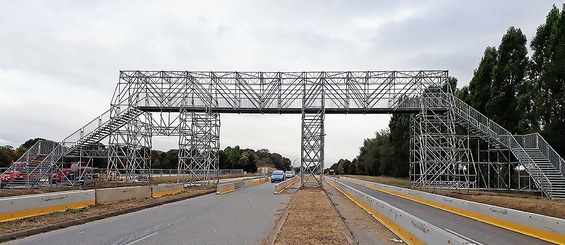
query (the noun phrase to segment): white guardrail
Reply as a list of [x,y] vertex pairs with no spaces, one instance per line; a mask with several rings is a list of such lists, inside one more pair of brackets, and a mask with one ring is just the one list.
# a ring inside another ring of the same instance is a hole
[[351,182],[360,184],[382,191],[450,212],[517,232],[558,244],[565,242],[565,219],[558,218],[491,205],[444,196],[415,190],[392,186],[346,177],[341,177],[340,179]]
[[457,236],[414,216],[383,201],[377,199],[338,181],[334,178],[326,177],[326,181],[333,186],[376,218],[380,222],[409,244],[471,244],[471,242]]

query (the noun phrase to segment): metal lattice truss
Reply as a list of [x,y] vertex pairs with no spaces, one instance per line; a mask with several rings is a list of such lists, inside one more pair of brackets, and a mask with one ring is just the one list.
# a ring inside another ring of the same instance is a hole
[[322,185],[323,181],[324,146],[324,113],[322,109],[317,114],[302,114],[302,136],[301,159],[301,186],[306,186],[308,182],[312,182],[316,185]]
[[[26,167],[30,169],[30,176],[26,183],[31,186],[44,185],[63,164],[65,158],[107,156],[109,178],[127,181],[139,178],[150,165],[151,136],[179,136],[179,178],[188,181],[208,181],[214,178],[218,165],[219,137],[219,113],[291,113],[302,114],[301,160],[303,185],[309,181],[318,185],[322,185],[324,162],[324,114],[371,113],[413,113],[411,122],[410,175],[416,187],[463,188],[513,188],[514,172],[518,171],[519,185],[536,188],[552,198],[565,198],[565,161],[537,134],[518,136],[512,134],[455,97],[447,84],[448,71],[359,71],[313,72],[206,72],[184,71],[122,71],[109,110],[79,129],[59,143],[49,144],[48,154],[36,154],[39,148],[26,153]],[[100,143],[108,138],[108,149]]]
[[152,142],[152,132],[149,118],[152,116],[148,113],[143,114],[131,120],[123,127],[110,133],[109,137],[108,164],[107,178],[111,181],[122,181],[143,180],[148,178],[149,171],[150,167]]
[[[127,108],[151,113],[151,131],[153,135],[179,135],[179,161],[178,170],[183,179],[191,182],[205,180],[213,176],[213,170],[217,168],[219,144],[219,113],[299,113],[303,115],[301,148],[303,185],[309,181],[317,185],[322,185],[324,163],[324,118],[326,113],[370,113],[417,112],[421,110],[420,101],[408,99],[419,96],[425,88],[441,86],[447,78],[447,71],[325,72],[207,72],[123,71],[112,102],[112,107]],[[445,105],[438,105],[428,109],[445,110]]]
[[218,113],[209,112],[205,113],[193,112],[182,110],[180,117],[181,127],[180,125],[181,133],[179,139],[179,163],[178,168],[179,178],[186,182],[195,183],[209,183],[214,180],[218,181],[219,159],[218,155],[219,147],[219,134],[220,122]]

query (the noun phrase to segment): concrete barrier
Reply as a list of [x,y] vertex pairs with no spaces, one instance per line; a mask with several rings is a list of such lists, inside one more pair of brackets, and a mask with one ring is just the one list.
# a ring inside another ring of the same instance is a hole
[[411,200],[480,221],[504,228],[554,243],[560,243],[565,241],[565,219],[561,219],[553,217],[532,213],[470,201],[409,189],[391,186],[373,182],[346,177],[340,179],[354,183],[361,184],[370,188]]
[[151,195],[153,198],[157,198],[165,195],[169,195],[179,193],[183,191],[184,184],[182,183],[173,183],[171,184],[162,184],[154,186],[151,186]]
[[217,188],[217,194],[223,194],[231,192],[236,190],[245,188],[260,184],[267,182],[270,178],[263,177],[261,178],[260,178],[245,180],[234,182],[227,183],[218,185]]
[[43,214],[71,209],[83,208],[87,206],[95,204],[95,190],[86,190],[84,191],[71,191],[48,193],[0,198],[0,222],[10,221]]
[[286,180],[282,182],[275,185],[275,189],[274,194],[279,194],[287,188],[293,184],[298,180],[299,180],[299,176],[293,176],[295,177]]
[[217,194],[223,194],[228,193],[234,191],[235,191],[235,185],[232,181],[232,183],[219,184],[217,187]]
[[380,222],[409,244],[469,244],[469,242],[461,238],[427,222],[389,204],[385,202],[368,195],[340,182],[333,178],[326,177],[326,182],[333,186],[372,215]]
[[151,198],[151,186],[134,186],[130,187],[109,188],[101,189],[96,189],[96,204],[102,204],[120,201],[136,198]]

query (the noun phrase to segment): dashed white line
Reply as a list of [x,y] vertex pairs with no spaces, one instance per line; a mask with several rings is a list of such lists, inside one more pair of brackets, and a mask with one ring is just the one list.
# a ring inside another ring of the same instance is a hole
[[133,241],[126,244],[124,245],[131,245],[143,240],[148,238],[154,235],[158,234],[158,232],[153,232],[155,233],[152,233],[137,239]]
[[472,239],[463,235],[453,231],[449,229],[443,229],[454,235],[458,236],[471,242],[472,242],[472,244],[480,245],[484,245],[483,244]]

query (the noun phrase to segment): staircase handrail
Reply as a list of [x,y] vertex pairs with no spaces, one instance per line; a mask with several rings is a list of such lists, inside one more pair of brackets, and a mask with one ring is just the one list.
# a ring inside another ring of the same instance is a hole
[[[111,121],[110,112],[113,109],[110,109],[98,116],[94,119],[68,136],[51,151],[40,164],[33,169],[30,173],[35,172],[37,169],[46,164],[49,164],[49,170],[53,168],[54,163],[58,161],[66,154],[74,150],[77,146],[81,139],[93,133],[97,129],[107,124]],[[128,112],[128,110],[124,110],[118,113],[121,115]],[[43,178],[49,171],[47,171],[38,178]]]
[[464,115],[471,116],[466,118],[467,120],[472,119],[476,122],[476,126],[484,132],[493,137],[503,144],[508,143],[501,139],[501,136],[513,135],[510,132],[495,122],[491,120],[483,114],[477,110],[470,106],[465,102],[453,95],[452,95],[454,103],[454,107],[461,111],[467,113]]
[[[515,155],[521,155],[522,157],[518,159],[528,172],[534,181],[542,191],[546,194],[552,190],[552,184],[547,177],[539,167],[527,153],[514,135],[504,128],[491,120],[483,114],[452,94],[453,100],[453,107],[461,112],[459,114],[471,123],[477,122],[475,126],[492,137],[496,139],[502,144],[509,148]],[[526,159],[522,159],[525,155]],[[472,118],[474,121],[470,121]]]
[[33,159],[42,153],[47,154],[56,146],[57,142],[43,139],[39,140],[14,162],[25,162],[29,163],[30,160]]
[[541,152],[551,163],[565,178],[565,161],[554,149],[540,134],[536,132],[537,133],[532,133],[520,136],[522,138],[521,144],[525,148],[534,148]]
[[[518,141],[513,135],[508,135],[508,146],[512,152],[518,155],[515,151],[518,151],[519,155],[527,157],[524,162],[523,159],[519,159],[521,163],[525,168],[534,181],[535,182],[541,181],[543,183],[538,183],[538,185],[543,192],[548,193],[552,191],[553,187],[551,182],[545,174],[533,160]],[[538,176],[540,178],[534,178]]]
[[110,113],[112,109],[109,109],[89,122],[85,125],[74,132],[62,140],[62,144],[67,145],[70,143],[76,143],[85,136],[88,135],[93,132],[102,125],[109,121],[111,117],[110,118]]

